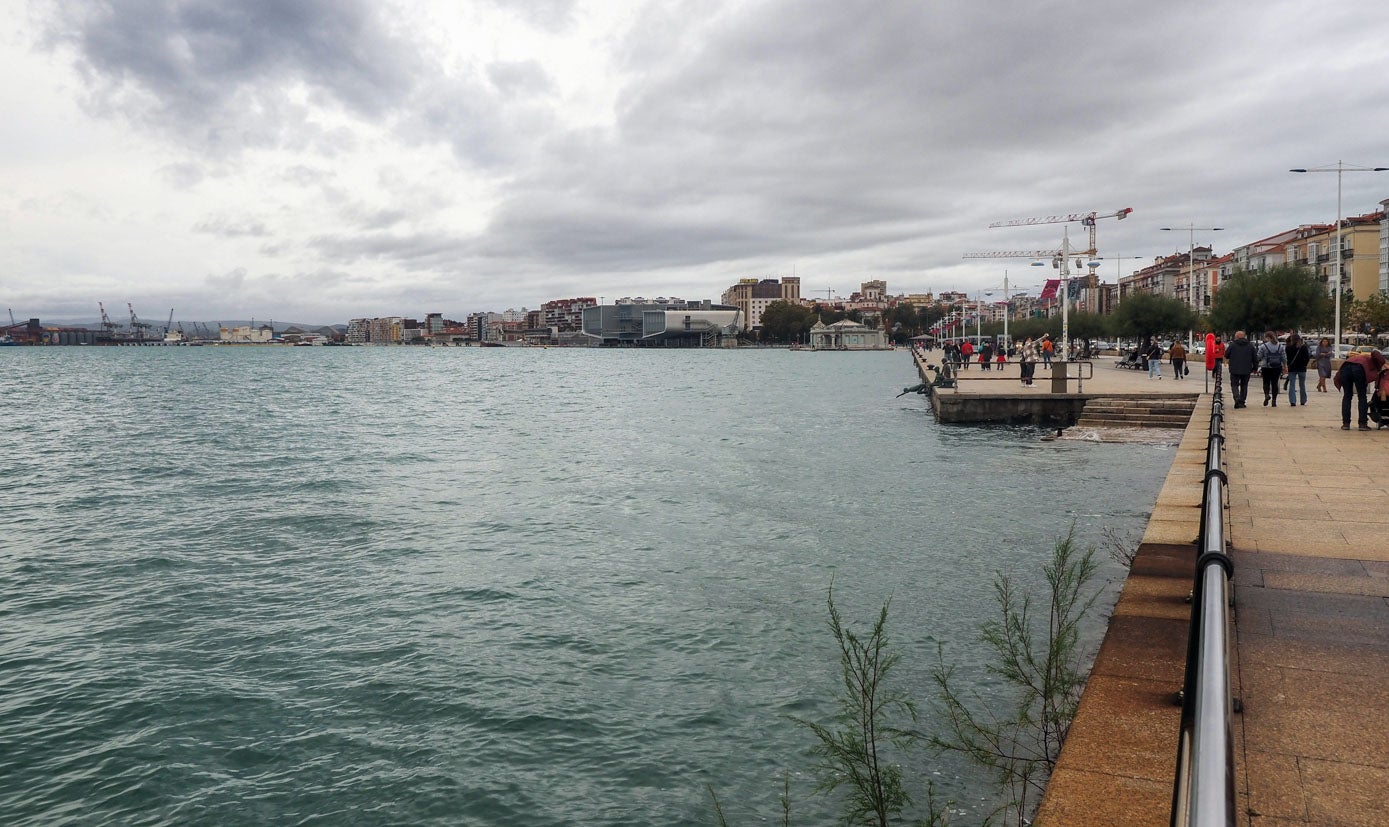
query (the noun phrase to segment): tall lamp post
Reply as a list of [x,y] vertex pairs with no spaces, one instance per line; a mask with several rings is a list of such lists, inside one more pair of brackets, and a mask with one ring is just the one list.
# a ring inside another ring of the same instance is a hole
[[[1008,332],[1009,318],[1011,314],[1011,296],[1009,292],[1009,283],[1007,271],[1005,268],[1003,279],[1003,284],[1002,288],[1004,296],[1004,305],[1005,303],[1003,334],[1005,344],[1011,342]],[[985,295],[992,296],[992,290],[986,290]]]
[[[1188,288],[1190,304],[1194,313],[1199,315],[1200,311],[1195,289],[1194,232],[1198,230],[1205,232],[1223,231],[1223,227],[1196,227],[1190,222],[1186,228],[1176,227],[1164,227],[1159,229],[1165,231],[1177,231],[1183,229],[1187,229],[1189,233],[1189,256],[1188,260],[1189,274]],[[1188,334],[1188,351],[1194,346],[1193,330],[1189,329]]]
[[1342,244],[1342,174],[1347,171],[1356,172],[1377,172],[1389,170],[1389,167],[1369,167],[1354,165],[1347,165],[1342,161],[1338,161],[1334,167],[1329,165],[1321,167],[1307,168],[1295,168],[1288,171],[1295,173],[1324,172],[1335,172],[1337,176],[1336,257],[1334,296],[1334,355],[1340,358],[1340,348],[1342,335],[1341,320],[1342,270],[1343,265]]

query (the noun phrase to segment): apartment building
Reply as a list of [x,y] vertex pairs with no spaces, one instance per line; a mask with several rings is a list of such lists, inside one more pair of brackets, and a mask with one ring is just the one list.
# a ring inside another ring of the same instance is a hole
[[723,292],[720,301],[722,305],[734,307],[742,311],[742,318],[747,329],[752,330],[760,327],[761,315],[770,304],[777,301],[786,301],[799,304],[801,300],[800,289],[800,278],[794,277],[783,277],[779,280],[770,278],[764,279],[749,278],[743,279]]

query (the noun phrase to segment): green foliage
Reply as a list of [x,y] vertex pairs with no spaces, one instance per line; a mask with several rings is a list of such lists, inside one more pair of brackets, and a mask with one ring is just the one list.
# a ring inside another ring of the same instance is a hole
[[1098,590],[1087,590],[1098,569],[1093,548],[1080,553],[1075,546],[1073,530],[1055,545],[1051,562],[1043,568],[1049,591],[1045,633],[1040,632],[1031,597],[1020,593],[1009,577],[1000,575],[995,582],[995,593],[1003,618],[984,624],[981,637],[997,658],[986,668],[1018,692],[1012,709],[1005,713],[990,709],[978,696],[968,699],[959,694],[954,685],[954,667],[947,666],[941,652],[933,676],[938,692],[938,707],[948,726],[948,736],[932,736],[929,741],[938,749],[962,754],[974,763],[992,772],[1000,784],[1011,791],[1011,800],[998,814],[1023,824],[1045,788],[1075,714],[1086,677],[1085,660],[1079,646],[1079,624],[1098,598]]
[[814,323],[815,317],[812,309],[786,301],[777,301],[769,304],[764,310],[761,316],[761,338],[765,341],[791,342],[803,339]]
[[847,785],[844,803],[844,823],[886,826],[898,817],[911,800],[902,783],[902,767],[889,761],[889,744],[901,750],[915,739],[914,733],[893,723],[900,717],[916,721],[916,707],[905,693],[888,685],[889,675],[900,659],[900,653],[889,651],[886,633],[888,607],[885,603],[867,638],[862,638],[846,627],[834,603],[831,589],[827,599],[830,618],[830,627],[839,648],[842,684],[836,698],[838,710],[830,727],[798,718],[791,719],[813,732],[819,742],[813,750],[818,757],[816,768],[819,779],[817,791],[826,793]]
[[1117,335],[1137,338],[1141,340],[1159,334],[1176,334],[1195,328],[1196,316],[1186,304],[1172,297],[1141,293],[1126,297],[1114,311],[1110,320],[1111,331]]
[[1101,338],[1106,335],[1109,324],[1107,317],[1100,314],[1087,312],[1076,312],[1069,315],[1069,334],[1072,339],[1092,340]]
[[1349,310],[1348,317],[1350,324],[1355,330],[1366,333],[1382,334],[1389,333],[1389,298],[1382,293],[1373,293],[1364,299],[1355,301]]
[[1239,271],[1221,285],[1213,300],[1210,313],[1210,327],[1217,331],[1235,331],[1296,330],[1330,326],[1332,312],[1332,304],[1323,285],[1310,269],[1291,265],[1284,265],[1261,271]]

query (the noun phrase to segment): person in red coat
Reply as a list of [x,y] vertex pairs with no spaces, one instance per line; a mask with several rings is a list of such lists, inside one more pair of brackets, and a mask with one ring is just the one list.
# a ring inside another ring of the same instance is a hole
[[1385,370],[1386,360],[1382,353],[1377,350],[1370,353],[1353,353],[1344,362],[1333,379],[1335,386],[1343,392],[1342,407],[1342,430],[1350,430],[1352,394],[1358,396],[1358,429],[1366,431],[1371,430],[1369,423],[1369,409],[1366,390],[1371,387],[1378,389],[1381,377]]

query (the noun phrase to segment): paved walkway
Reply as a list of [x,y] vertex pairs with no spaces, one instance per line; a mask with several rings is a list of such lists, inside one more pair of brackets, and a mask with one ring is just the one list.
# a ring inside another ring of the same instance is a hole
[[[1237,784],[1241,826],[1389,824],[1389,432],[1340,431],[1338,393],[1311,393],[1307,406],[1262,407],[1257,389],[1251,407],[1235,411],[1227,404],[1226,459],[1230,483],[1229,536],[1235,568],[1235,688],[1245,705],[1235,718]],[[1168,825],[1179,716],[1170,696],[1182,683],[1197,521],[1210,400],[1203,396],[1175,457],[1107,632],[1068,742],[1037,820],[1038,825]]]
[[[1241,750],[1237,760],[1249,825],[1381,825],[1389,823],[1389,432],[1340,431],[1340,396],[1328,382],[1329,393],[1310,393],[1308,406],[1251,407],[1227,415],[1227,470],[1230,480],[1230,530],[1234,550],[1239,683],[1245,711],[1236,721]],[[1250,395],[1257,406],[1263,395]]]
[[[1080,380],[1068,379],[1067,386],[1069,392],[1074,393],[1082,391],[1087,394],[1130,394],[1134,393],[1177,394],[1199,393],[1205,390],[1203,362],[1190,365],[1190,375],[1180,380],[1174,378],[1171,364],[1163,364],[1163,379],[1150,380],[1146,371],[1114,368],[1115,357],[1098,357],[1091,362],[1093,377]],[[1049,393],[1051,386],[1051,371],[1039,362],[1034,375],[1034,387],[1025,391],[1020,382],[1020,367],[1015,363],[1008,363],[1001,371],[997,365],[991,371],[982,371],[977,363],[958,373],[960,393],[996,394],[1009,393]],[[939,363],[941,353],[938,349],[927,356],[927,363]]]

